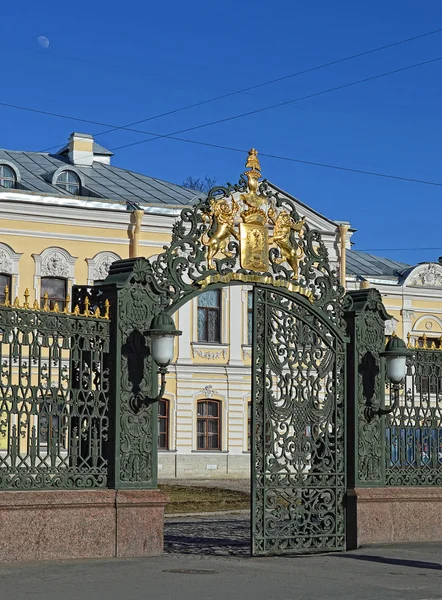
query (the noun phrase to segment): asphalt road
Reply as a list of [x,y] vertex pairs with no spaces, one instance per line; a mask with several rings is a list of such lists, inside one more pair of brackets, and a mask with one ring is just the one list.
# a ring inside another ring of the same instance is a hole
[[124,559],[50,562],[26,564],[0,564],[0,598],[43,600],[54,598],[61,600],[226,600],[238,598],[242,600],[354,600],[442,600],[442,543],[392,545],[364,548],[347,553],[292,557],[249,558],[248,551],[249,528],[246,517],[227,515],[222,521],[211,518],[184,518],[168,519],[166,527],[166,553],[161,557],[141,559]]

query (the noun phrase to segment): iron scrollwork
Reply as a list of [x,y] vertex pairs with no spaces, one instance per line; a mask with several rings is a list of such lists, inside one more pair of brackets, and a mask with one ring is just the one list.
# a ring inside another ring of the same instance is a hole
[[109,391],[109,372],[107,366],[110,336],[110,321],[90,316],[87,303],[84,314],[58,313],[58,309],[50,311],[48,307],[30,309],[25,293],[25,306],[0,306],[0,489],[57,489],[106,487],[108,483],[107,447],[109,431],[108,399]]
[[387,387],[386,402],[391,412],[386,418],[385,450],[386,462],[386,484],[393,486],[427,486],[442,485],[442,351],[438,349],[416,348],[413,356],[407,359],[407,373],[399,401],[397,401],[393,384]]
[[344,499],[346,487],[345,474],[344,400],[345,396],[345,343],[338,333],[320,313],[282,292],[257,287],[254,294],[255,350],[252,376],[254,407],[253,440],[253,465],[255,482],[252,500],[253,554],[274,554],[310,552],[345,549],[345,530]]
[[[343,289],[330,265],[327,250],[318,232],[310,229],[305,219],[300,217],[294,201],[275,190],[268,182],[262,181],[257,152],[252,150],[245,166],[250,169],[234,184],[214,188],[194,206],[184,208],[173,228],[171,241],[160,255],[150,261],[140,259],[113,263],[104,286],[118,281],[116,315],[121,354],[121,379],[119,383],[119,425],[118,436],[120,462],[119,487],[156,486],[156,406],[137,406],[136,398],[141,394],[154,398],[156,374],[148,348],[147,330],[153,318],[163,310],[172,315],[183,303],[214,284],[249,283],[280,291],[287,304],[287,314],[300,324],[306,319],[305,327],[298,326],[291,335],[300,335],[295,347],[300,348],[305,335],[315,343],[315,350],[303,357],[312,363],[308,378],[300,370],[296,371],[298,391],[304,386],[314,394],[311,410],[327,415],[320,418],[320,428],[304,439],[315,465],[305,492],[297,490],[311,519],[310,527],[324,534],[317,537],[316,548],[341,548],[343,522],[342,518],[344,455],[341,443],[343,436],[343,351]],[[286,494],[293,485],[288,473],[283,474],[275,472],[275,480]],[[263,355],[264,349],[259,339],[255,346],[254,379],[261,377],[256,366]],[[264,415],[257,406],[256,427],[259,432],[266,427]],[[288,464],[292,441],[281,435],[278,444],[286,445],[285,456]],[[255,517],[255,536],[263,526],[264,513]],[[292,406],[287,396],[295,390],[286,381],[287,407]],[[326,452],[322,453],[318,440],[325,440]],[[290,353],[296,340],[290,338],[287,348]],[[280,329],[288,334],[289,320]],[[299,547],[307,548],[307,535]],[[326,422],[330,424],[334,437],[328,432]],[[285,542],[283,534],[280,539],[281,550]],[[264,502],[274,502],[269,494]],[[322,494],[317,490],[321,487],[327,490]],[[330,471],[338,469],[338,476]]]
[[349,407],[350,430],[355,440],[350,440],[349,447],[355,455],[355,484],[381,483],[384,479],[384,465],[383,422],[379,417],[382,410],[380,402],[383,397],[384,383],[383,365],[380,354],[384,349],[385,339],[385,321],[389,318],[378,291],[373,289],[349,292],[346,297],[346,311],[351,341],[350,351],[355,354],[356,362],[354,367],[355,388],[353,393],[348,396],[350,402],[355,404]]

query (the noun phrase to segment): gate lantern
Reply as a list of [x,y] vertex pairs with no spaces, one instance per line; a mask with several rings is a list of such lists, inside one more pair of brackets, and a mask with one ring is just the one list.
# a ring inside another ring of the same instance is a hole
[[173,319],[167,313],[161,312],[152,320],[151,326],[147,333],[151,340],[151,354],[154,361],[159,367],[158,373],[161,375],[161,385],[159,393],[156,398],[144,398],[150,404],[161,399],[165,391],[166,383],[167,368],[174,356],[174,338],[181,335],[183,333],[176,329]]
[[391,405],[388,409],[374,409],[372,405],[366,407],[365,412],[366,419],[369,423],[373,419],[375,415],[380,416],[392,413],[397,407],[399,403],[399,396],[400,384],[405,378],[407,371],[407,367],[406,362],[407,358],[413,354],[412,350],[408,349],[404,341],[394,334],[387,343],[384,351],[379,355],[386,359],[386,366],[387,376],[393,386],[393,401]]
[[400,338],[393,335],[386,345],[384,352],[380,355],[386,358],[387,368],[387,375],[389,379],[395,386],[400,384],[405,377],[407,371],[406,358],[413,353],[406,346],[405,342]]

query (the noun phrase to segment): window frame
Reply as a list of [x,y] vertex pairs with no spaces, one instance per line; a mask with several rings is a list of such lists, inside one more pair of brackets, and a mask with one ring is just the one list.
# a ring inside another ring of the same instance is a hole
[[[204,452],[222,451],[222,402],[223,401],[211,398],[203,398],[197,401],[196,419],[197,423],[196,432],[196,445],[197,451]],[[215,404],[218,408],[218,416],[216,417],[205,415],[199,415],[199,407],[204,404]],[[216,422],[218,423],[217,431],[216,435],[218,436],[218,447],[209,447],[209,438],[214,434],[209,432],[209,421]],[[204,434],[204,447],[199,447],[200,434],[198,425],[201,420],[206,424]]]
[[[247,292],[247,311],[246,315],[247,323],[247,345],[251,347],[253,340],[253,290]],[[249,301],[250,297],[252,299],[250,303]],[[249,315],[251,318],[249,323]]]
[[[8,165],[3,164],[5,163],[0,163],[0,186],[6,190],[13,190],[17,189],[17,175],[13,168]],[[11,176],[2,174],[2,169],[5,169],[11,173]],[[12,181],[12,186],[3,185],[3,181]]]
[[50,310],[54,310],[55,303],[58,303],[58,310],[62,313],[65,308],[68,296],[68,278],[49,276],[41,276],[40,279],[40,305],[43,309],[45,301],[44,297],[43,284],[45,280],[55,280],[64,282],[65,290],[64,298],[52,297],[48,297],[48,305]]
[[[166,451],[170,449],[170,438],[169,434],[170,420],[170,400],[167,398],[161,398],[158,403],[158,439],[157,443],[158,450],[162,451]],[[160,410],[159,410],[161,401],[166,407],[166,415],[160,415]],[[165,445],[164,447],[160,445],[160,438],[161,434],[165,436]],[[163,434],[160,430],[160,422],[165,422],[165,431]]]
[[3,295],[1,292],[2,286],[0,282],[0,304],[5,304],[6,299],[6,295],[4,291],[7,284],[9,291],[8,297],[10,304],[11,302],[11,297],[12,289],[11,291],[12,283],[12,275],[9,273],[0,273],[0,279],[3,277],[8,278],[9,282],[5,284],[5,286],[3,289]]
[[[200,300],[206,292],[198,296],[197,301],[197,343],[222,344],[222,298],[221,289],[216,289],[214,290],[207,290],[211,292],[216,292],[218,300],[216,307],[204,306],[200,306]],[[217,339],[209,339],[209,316],[211,312],[213,313],[217,313],[218,318],[217,325]],[[205,335],[200,338],[199,319],[200,311],[204,311],[206,315],[205,322]]]
[[[17,177],[15,171],[9,165],[2,163],[0,163],[0,187],[4,188],[5,189],[16,189],[17,187]],[[12,181],[14,185],[10,186],[3,185],[3,181]],[[6,176],[2,173],[2,169],[5,169],[11,173],[11,175],[10,176]]]
[[247,451],[251,453],[252,439],[252,402],[250,399],[247,403]]
[[[80,196],[81,194],[82,186],[80,178],[76,172],[69,169],[65,169],[58,173],[55,182],[55,186],[74,196]],[[64,181],[60,180],[66,174],[66,178],[71,174],[75,179],[75,181],[70,181],[68,180]],[[69,190],[70,186],[76,186],[76,190],[75,192],[70,189]]]

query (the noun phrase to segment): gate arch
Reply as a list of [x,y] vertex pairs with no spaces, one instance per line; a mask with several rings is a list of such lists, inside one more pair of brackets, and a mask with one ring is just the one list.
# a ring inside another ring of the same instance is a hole
[[[115,374],[120,416],[114,435],[120,450],[115,480],[123,487],[156,487],[156,406],[136,406],[133,399],[141,394],[156,397],[157,378],[148,349],[147,331],[153,318],[163,311],[173,314],[184,304],[202,292],[227,285],[253,284],[254,290],[254,321],[252,375],[252,395],[254,403],[252,478],[253,484],[253,508],[252,547],[255,554],[306,552],[343,549],[345,545],[344,495],[345,491],[345,405],[344,392],[345,352],[344,291],[329,262],[327,250],[318,231],[312,229],[298,213],[294,202],[275,191],[262,177],[257,152],[251,149],[246,165],[247,169],[237,184],[214,188],[194,206],[184,208],[173,228],[171,242],[154,260],[136,259],[112,263],[104,288],[114,285],[114,297],[110,305],[116,306],[122,374]],[[140,367],[131,370],[131,356]]]

